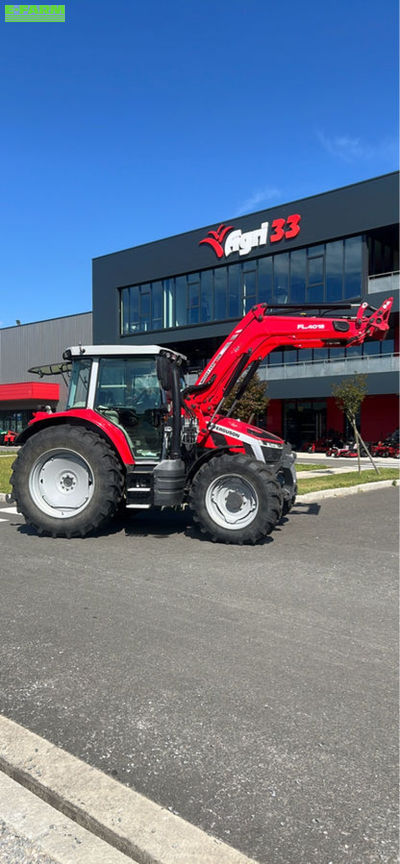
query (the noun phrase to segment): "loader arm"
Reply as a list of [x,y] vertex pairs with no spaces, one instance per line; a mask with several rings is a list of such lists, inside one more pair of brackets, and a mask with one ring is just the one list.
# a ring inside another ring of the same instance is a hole
[[366,301],[361,304],[354,315],[339,315],[332,317],[326,317],[322,314],[318,315],[295,314],[273,315],[268,312],[267,304],[259,304],[253,307],[232,331],[212,358],[193,386],[187,388],[182,395],[187,407],[208,416],[217,412],[223,401],[231,391],[237,380],[251,364],[255,370],[261,361],[276,348],[291,346],[298,349],[309,348],[327,348],[362,344],[366,338],[384,339],[389,329],[388,319],[394,298],[387,298],[378,309],[373,309]]

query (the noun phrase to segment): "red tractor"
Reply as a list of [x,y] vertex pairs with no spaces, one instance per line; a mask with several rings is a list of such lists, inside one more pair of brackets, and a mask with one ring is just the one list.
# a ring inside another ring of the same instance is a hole
[[[158,346],[82,346],[69,348],[64,354],[64,369],[71,367],[67,410],[55,414],[38,413],[18,439],[21,448],[15,462],[11,482],[17,508],[39,533],[60,537],[84,536],[106,523],[122,505],[135,510],[188,504],[201,531],[213,540],[229,543],[254,543],[268,535],[294,502],[296,493],[295,453],[281,438],[234,418],[235,405],[264,359],[273,349],[291,345],[297,348],[315,348],[361,344],[367,336],[383,340],[388,330],[388,320],[392,302],[391,297],[376,311],[365,302],[355,311],[354,307],[320,307],[320,315],[285,306],[285,314],[276,314],[264,304],[256,305],[231,332],[194,384],[185,386],[185,359],[181,354]],[[238,393],[229,411],[224,411],[224,401],[239,381]]]
[[17,432],[16,432],[12,430],[9,430],[5,432],[5,433],[2,440],[2,444],[6,446],[12,446],[15,442],[18,436]]

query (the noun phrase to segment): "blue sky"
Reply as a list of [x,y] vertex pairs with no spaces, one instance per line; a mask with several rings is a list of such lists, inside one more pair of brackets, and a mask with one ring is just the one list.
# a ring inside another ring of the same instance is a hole
[[66,0],[66,24],[6,24],[1,3],[0,36],[1,41],[0,234],[1,326],[82,312],[91,309],[91,258],[257,210],[392,171],[398,168],[397,1],[347,0],[273,3],[268,0],[201,0],[157,0],[144,4],[129,0],[112,3],[101,0]]

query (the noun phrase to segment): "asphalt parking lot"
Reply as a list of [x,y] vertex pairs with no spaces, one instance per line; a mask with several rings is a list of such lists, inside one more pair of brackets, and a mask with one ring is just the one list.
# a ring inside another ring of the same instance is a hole
[[265,864],[372,864],[397,861],[397,659],[398,489],[391,488],[295,508],[289,519],[261,546],[240,548],[212,544],[199,538],[186,514],[139,515],[116,522],[109,533],[79,541],[39,538],[5,505],[0,513],[1,570],[0,647],[0,712],[109,774]]

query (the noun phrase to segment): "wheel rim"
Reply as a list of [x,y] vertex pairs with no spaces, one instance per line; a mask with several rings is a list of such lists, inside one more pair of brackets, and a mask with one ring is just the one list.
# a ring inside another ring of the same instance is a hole
[[43,513],[58,518],[67,519],[77,515],[86,508],[93,495],[94,489],[94,476],[89,464],[79,453],[65,449],[56,449],[42,454],[36,461],[31,470],[29,478],[29,489],[32,500]]
[[232,530],[238,530],[251,524],[256,516],[259,505],[258,497],[254,486],[248,481],[239,475],[224,475],[216,478],[207,489],[205,502],[208,513],[215,523],[222,527],[226,527]]

